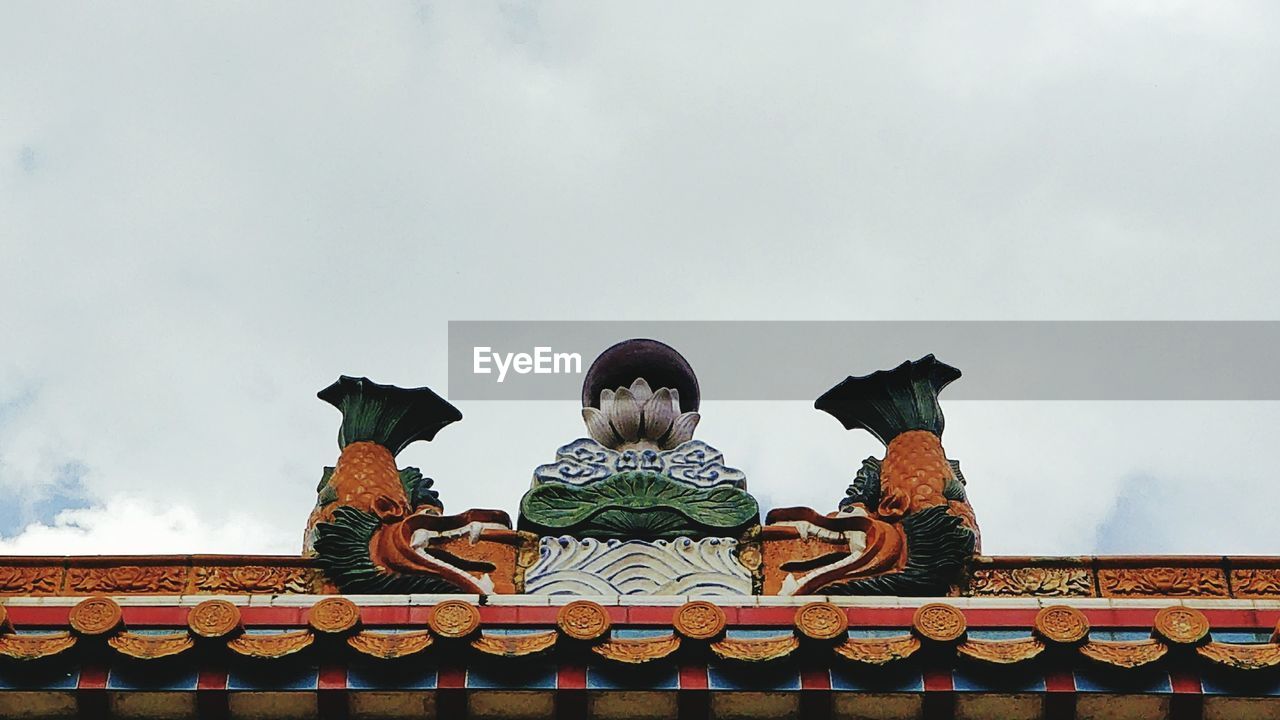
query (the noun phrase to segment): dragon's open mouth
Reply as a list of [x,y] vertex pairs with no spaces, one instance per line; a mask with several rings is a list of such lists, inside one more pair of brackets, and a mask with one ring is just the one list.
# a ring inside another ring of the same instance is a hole
[[462,526],[448,530],[438,531],[422,528],[416,529],[410,540],[410,545],[419,555],[428,560],[435,561],[462,571],[488,573],[496,569],[496,565],[488,561],[466,559],[449,552],[438,546],[453,541],[467,539],[469,545],[475,545],[480,539],[483,532],[487,529],[505,531],[509,529],[505,526],[494,522],[473,521]]
[[[486,593],[492,592],[494,585],[490,575],[498,567],[492,562],[462,558],[446,549],[447,546],[463,543],[467,546],[473,546],[479,542],[485,530],[509,532],[509,525],[491,520],[467,520],[463,524],[449,523],[447,518],[440,518],[443,522],[417,522],[409,539],[409,547],[419,559],[443,575],[472,582]],[[477,573],[481,576],[477,578],[472,573]]]

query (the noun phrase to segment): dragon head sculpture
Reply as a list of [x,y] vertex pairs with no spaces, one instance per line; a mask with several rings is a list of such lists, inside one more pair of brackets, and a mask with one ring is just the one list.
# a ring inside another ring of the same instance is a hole
[[764,592],[788,595],[815,594],[944,595],[963,566],[979,547],[979,532],[958,464],[948,459],[940,443],[945,421],[937,398],[943,388],[960,377],[960,371],[929,356],[862,377],[849,377],[819,397],[814,406],[836,417],[848,429],[865,429],[886,444],[884,459],[866,458],[835,513],[823,516],[807,508],[784,508],[771,511],[762,532],[765,554]]

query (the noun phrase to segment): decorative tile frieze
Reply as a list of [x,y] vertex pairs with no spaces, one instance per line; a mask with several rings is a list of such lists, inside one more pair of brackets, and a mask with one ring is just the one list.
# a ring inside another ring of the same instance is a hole
[[181,566],[114,565],[101,567],[69,567],[66,573],[66,594],[123,594],[132,593],[177,594],[182,592],[186,586],[188,568]]
[[1103,568],[1098,571],[1099,586],[1104,597],[1162,596],[1185,597],[1225,597],[1229,594],[1224,572],[1221,568],[1203,567],[1137,567],[1133,568]]
[[0,595],[54,595],[58,593],[63,580],[64,568],[55,566],[26,566],[10,565],[0,567]]
[[1232,568],[1231,573],[1231,584],[1234,596],[1245,598],[1280,597],[1280,568]]
[[279,593],[291,593],[306,594],[314,592],[319,580],[319,572],[312,568],[257,565],[198,566],[192,567],[191,584],[193,590],[198,593],[238,594]]
[[1088,567],[1017,567],[1013,568],[983,568],[974,570],[970,577],[967,594],[975,596],[1029,596],[1052,597],[1087,597],[1095,595],[1092,575]]

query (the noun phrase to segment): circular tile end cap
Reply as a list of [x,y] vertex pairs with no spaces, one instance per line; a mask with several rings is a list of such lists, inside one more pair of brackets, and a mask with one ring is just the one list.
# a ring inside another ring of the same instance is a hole
[[458,600],[450,600],[438,604],[433,609],[428,619],[428,625],[439,637],[456,639],[468,637],[479,628],[481,619],[478,609],[469,603]]
[[188,616],[188,626],[195,635],[205,638],[219,638],[227,636],[241,628],[241,614],[239,608],[234,604],[228,601],[215,599],[202,602],[192,608]]
[[1203,613],[1193,608],[1178,606],[1162,608],[1156,615],[1153,630],[1157,637],[1173,644],[1196,644],[1208,637],[1210,625]]
[[848,625],[847,615],[840,607],[828,602],[815,602],[803,606],[797,610],[795,618],[796,629],[804,636],[814,640],[830,640],[840,637],[847,631]]
[[674,617],[674,627],[678,633],[687,638],[697,640],[707,640],[717,637],[724,631],[726,624],[726,616],[722,609],[712,603],[704,601],[693,601],[680,606],[677,610]]
[[1087,639],[1090,629],[1089,623],[1085,615],[1079,609],[1064,605],[1056,605],[1043,608],[1038,613],[1034,622],[1035,630],[1043,639],[1060,644],[1077,644]]
[[322,599],[312,607],[309,614],[309,625],[318,632],[332,634],[345,633],[357,627],[360,621],[360,612],[358,606],[347,598],[335,597]]
[[595,640],[608,633],[611,625],[611,620],[606,609],[597,603],[584,600],[576,600],[565,605],[558,612],[556,622],[560,631],[570,638],[585,641]]
[[962,612],[953,606],[941,603],[929,603],[918,608],[913,617],[913,628],[922,637],[936,642],[949,643],[958,641],[965,635],[967,628],[966,619]]
[[69,621],[72,628],[78,633],[85,635],[102,635],[115,631],[123,625],[121,608],[115,601],[107,597],[98,596],[86,599],[75,606],[70,610]]

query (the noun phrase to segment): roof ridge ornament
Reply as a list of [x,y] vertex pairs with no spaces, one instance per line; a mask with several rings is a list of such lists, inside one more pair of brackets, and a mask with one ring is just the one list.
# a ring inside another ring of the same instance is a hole
[[433,481],[414,467],[398,468],[394,457],[415,440],[432,440],[441,428],[461,419],[462,413],[428,387],[407,389],[344,375],[317,395],[343,413],[338,439],[341,452],[336,465],[323,470],[316,506],[308,521],[304,553],[317,556],[329,580],[344,592],[377,593],[465,593],[514,592],[516,556],[528,539],[510,531],[510,520],[504,511],[473,510],[446,517]]
[[722,464],[722,453],[692,436],[699,419],[700,386],[690,365],[675,349],[652,339],[630,339],[606,349],[591,365],[583,382],[583,416],[590,438],[580,438],[558,449],[555,462],[535,468],[532,486],[520,502],[519,529],[539,534],[539,557],[524,574],[525,591],[565,595],[582,588],[626,594],[653,594],[679,588],[682,594],[751,594],[756,586],[754,570],[740,559],[760,556],[753,534],[759,526],[759,503],[747,492],[745,474]]
[[[945,422],[937,395],[961,375],[959,370],[929,355],[886,370],[846,378],[815,400],[815,408],[832,414],[848,429],[865,429],[886,444],[885,457],[865,459],[837,512],[824,517],[807,508],[781,508],[770,511],[765,528],[765,589],[788,595],[943,595],[956,583],[966,563],[979,549],[979,531],[958,464],[948,459],[940,442]],[[802,540],[812,537],[845,548],[843,553],[822,552],[790,540],[793,535]]]
[[607,594],[749,595],[944,595],[955,585],[978,546],[978,529],[958,464],[947,458],[940,441],[945,422],[937,395],[961,373],[930,355],[894,368],[840,381],[814,403],[852,429],[865,429],[887,444],[884,457],[865,460],[835,512],[824,515],[810,508],[777,508],[761,527],[759,503],[747,490],[745,473],[726,465],[719,450],[694,437],[701,394],[694,370],[676,350],[654,339],[634,339],[614,344],[594,360],[583,381],[582,413],[588,434],[558,448],[554,462],[538,466],[521,502],[517,531],[504,511],[478,510],[446,516],[432,480],[414,468],[397,468],[394,457],[410,442],[432,439],[440,429],[461,418],[461,412],[428,388],[404,389],[345,375],[318,395],[342,411],[339,460],[323,473],[316,506],[308,523],[307,551],[318,558],[328,581],[345,593],[518,593],[572,595],[586,589]]

